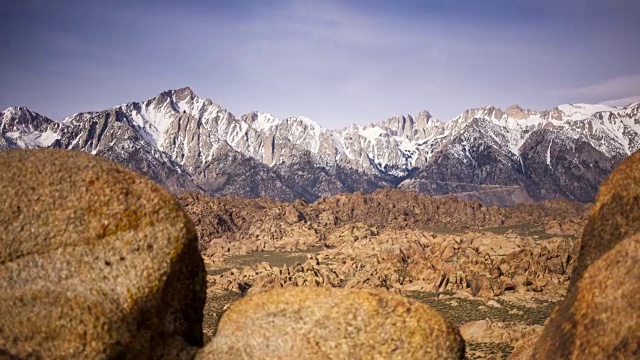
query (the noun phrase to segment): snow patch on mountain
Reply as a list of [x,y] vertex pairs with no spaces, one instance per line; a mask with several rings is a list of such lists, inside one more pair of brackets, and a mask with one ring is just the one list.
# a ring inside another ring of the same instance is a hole
[[263,132],[268,130],[282,123],[282,121],[270,114],[266,113],[257,113],[258,117],[257,120],[250,126],[255,130]]
[[172,121],[171,117],[159,115],[153,112],[149,113],[146,107],[142,107],[141,112],[134,112],[131,114],[131,118],[141,136],[150,144],[155,147],[159,147],[163,142],[165,133]]
[[304,148],[316,154],[318,153],[320,146],[320,138],[322,133],[327,132],[318,124],[309,118],[302,116],[298,116],[285,119],[284,122],[288,124],[291,130],[287,133],[287,138],[294,143],[298,144],[302,144]]
[[598,112],[608,111],[609,112],[614,112],[620,110],[620,108],[599,104],[591,105],[593,104],[564,104],[557,107],[563,114],[563,121],[577,121],[587,119],[591,117]]
[[9,107],[1,113],[4,115],[2,116],[3,120],[3,122],[6,121],[6,120],[18,115],[20,113],[20,109],[21,108],[12,106],[13,107]]
[[383,129],[379,127],[375,126],[376,127],[372,127],[361,129],[363,130],[358,131],[358,134],[365,138],[368,142],[374,143],[379,139],[383,137],[383,135],[387,134],[387,132]]
[[[166,153],[168,157],[190,171],[195,171],[206,166],[226,146],[270,167],[297,162],[301,150],[309,151],[314,161],[326,167],[338,165],[373,174],[381,173],[401,177],[428,163],[438,151],[448,148],[448,153],[459,157],[466,163],[475,161],[470,153],[474,143],[494,147],[497,151],[506,155],[505,159],[518,159],[523,145],[535,130],[545,129],[571,138],[584,140],[609,157],[631,153],[640,146],[640,103],[621,108],[604,105],[566,104],[547,111],[526,110],[514,105],[504,110],[491,106],[466,111],[448,122],[439,121],[425,112],[413,117],[409,115],[396,117],[368,126],[352,126],[335,130],[326,130],[310,118],[298,116],[281,119],[267,113],[254,112],[238,118],[209,99],[198,97],[188,88],[164,92],[151,100],[120,105],[108,111],[118,111],[118,121],[124,121],[155,150]],[[25,147],[48,147],[61,137],[61,130],[10,128],[2,131],[16,117],[20,117],[21,108],[9,108],[3,112],[0,129],[8,139]],[[75,128],[106,112],[100,112],[75,114],[62,120],[63,128]],[[80,136],[73,132],[74,136],[66,141],[67,146],[77,146]],[[464,134],[468,134],[463,143],[450,144]],[[92,151],[97,151],[97,145],[93,145]],[[550,157],[551,143],[547,151]]]
[[551,165],[551,147],[553,143],[553,139],[551,139],[551,140],[548,147],[546,157],[546,161],[548,166],[553,170],[552,166]]

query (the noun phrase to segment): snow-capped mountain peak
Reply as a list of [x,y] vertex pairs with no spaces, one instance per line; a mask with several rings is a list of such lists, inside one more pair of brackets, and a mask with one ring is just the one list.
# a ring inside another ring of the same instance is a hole
[[557,108],[562,114],[562,120],[567,121],[575,121],[582,120],[590,118],[597,113],[606,111],[611,112],[615,112],[620,110],[620,108],[604,105],[578,104],[564,104],[557,107]]
[[24,107],[20,107],[14,106],[8,108],[2,112],[4,117],[8,118],[9,117],[14,116],[22,111],[27,110],[29,110]]
[[[411,178],[410,185],[421,191],[440,193],[460,188],[458,184],[495,184],[524,186],[535,200],[561,194],[574,198],[588,198],[598,186],[575,190],[566,188],[566,177],[573,179],[571,172],[578,172],[577,182],[589,177],[589,184],[596,184],[617,161],[640,148],[640,102],[622,108],[603,105],[567,104],[545,111],[528,110],[514,104],[503,110],[494,106],[469,109],[448,122],[440,121],[427,112],[397,116],[369,125],[356,125],[334,130],[326,129],[308,117],[296,116],[280,119],[270,114],[254,111],[239,118],[209,99],[199,97],[189,87],[163,92],[147,101],[126,103],[103,111],[78,113],[56,122],[21,107],[11,107],[0,113],[0,149],[19,148],[58,147],[81,150],[109,157],[132,166],[162,182],[170,178],[176,188],[191,183],[209,189],[217,188],[225,178],[224,161],[228,158],[239,163],[251,163],[262,175],[279,173],[269,180],[288,178],[294,183],[300,181],[281,172],[290,169],[300,176],[307,171],[314,172],[309,181],[316,190],[297,189],[295,194],[325,194],[329,188],[347,190],[349,181],[378,183],[372,179],[401,180]],[[565,171],[557,183],[547,179],[558,171]]]
[[267,131],[271,128],[280,125],[283,121],[270,114],[256,111],[243,116],[243,120],[252,128],[262,132]]

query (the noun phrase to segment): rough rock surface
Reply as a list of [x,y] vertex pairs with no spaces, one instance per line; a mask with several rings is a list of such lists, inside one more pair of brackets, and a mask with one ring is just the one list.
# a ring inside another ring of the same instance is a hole
[[[486,355],[508,354],[523,333],[532,326],[541,326],[553,307],[564,297],[574,262],[571,254],[586,220],[588,206],[566,201],[552,201],[509,208],[492,208],[450,197],[432,198],[407,191],[382,190],[369,194],[345,194],[323,199],[311,204],[301,201],[285,203],[269,199],[213,198],[194,193],[181,194],[179,199],[196,224],[208,273],[208,294],[203,332],[212,339],[224,307],[238,298],[279,288],[298,287],[339,287],[359,289],[379,289],[417,299],[438,310],[459,326],[471,321],[490,319],[493,324],[503,323],[508,336],[494,329],[468,343],[471,358],[482,358]],[[560,234],[548,234],[544,229],[560,227]],[[452,293],[461,297],[451,301],[440,298]],[[486,305],[493,301],[500,301],[502,308]]]
[[578,281],[581,272],[625,238],[640,231],[640,150],[621,163],[611,174],[601,186],[595,203],[590,212],[589,219],[585,227],[580,248],[580,254],[576,268],[576,277],[572,284]]
[[517,343],[515,348],[508,358],[510,360],[527,360],[531,359],[536,343],[540,335],[540,331],[532,331],[525,336]]
[[430,359],[462,359],[464,355],[464,343],[457,329],[434,310],[416,301],[378,291],[350,290],[330,288],[313,289],[289,288],[250,296],[237,301],[224,314],[220,322],[216,336],[198,355],[196,359],[251,359],[268,358],[291,359],[343,359],[366,358]]
[[507,326],[504,322],[497,321],[493,321],[490,319],[483,319],[485,320],[472,321],[465,324],[459,328],[461,334],[466,341],[483,343],[500,342],[527,341],[528,333],[538,335],[542,327],[541,326],[523,327],[515,331]]
[[245,254],[253,251],[306,249],[311,246],[322,246],[329,233],[340,227],[358,223],[381,230],[430,229],[445,228],[453,230],[470,230],[524,224],[539,224],[553,220],[568,223],[577,222],[579,227],[582,218],[586,217],[588,207],[583,204],[562,200],[556,200],[518,206],[511,208],[485,207],[479,203],[462,201],[454,197],[434,198],[407,191],[385,189],[369,194],[355,193],[323,198],[311,204],[299,200],[292,203],[284,203],[265,198],[247,199],[232,197],[213,198],[197,193],[184,193],[179,196],[179,200],[194,221],[199,234],[200,248],[205,254],[216,255]]
[[0,354],[7,357],[65,359],[129,358],[134,359],[187,357],[195,351],[190,347],[203,345],[202,314],[205,292],[203,261],[198,252],[194,226],[174,197],[152,181],[110,161],[79,152],[63,150],[12,150],[0,153],[0,187],[2,191],[0,205],[0,342]]
[[506,236],[485,232],[467,233],[463,236],[457,235],[443,235],[425,231],[406,230],[401,232],[394,230],[379,231],[361,224],[343,226],[329,234],[326,240],[328,247],[316,254],[307,254],[307,261],[288,264],[277,264],[260,263],[250,266],[227,268],[227,264],[209,264],[212,269],[222,267],[216,274],[208,276],[210,287],[214,288],[253,293],[279,287],[298,286],[312,287],[383,288],[393,292],[410,291],[462,291],[478,297],[489,298],[510,293],[538,292],[545,299],[557,301],[563,296],[571,271],[571,265],[568,261],[575,239],[552,237],[541,240],[517,236]]
[[554,312],[533,350],[533,359],[546,359],[552,357],[571,359],[596,358],[618,358],[623,359],[640,357],[640,272],[637,266],[640,256],[640,185],[640,151],[620,164],[602,185],[584,231],[578,260],[566,299]]

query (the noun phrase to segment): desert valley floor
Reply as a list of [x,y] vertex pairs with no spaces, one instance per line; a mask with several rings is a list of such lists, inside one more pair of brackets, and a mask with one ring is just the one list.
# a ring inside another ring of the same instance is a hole
[[324,198],[310,205],[302,201],[284,203],[268,199],[214,198],[195,193],[184,193],[178,198],[196,225],[207,270],[208,289],[204,323],[205,342],[214,335],[218,320],[227,306],[243,296],[278,287],[299,286],[312,287],[377,288],[419,300],[437,310],[459,327],[466,342],[467,356],[471,359],[506,359],[519,343],[537,337],[555,305],[564,297],[577,252],[576,245],[586,221],[588,205],[560,200],[508,208],[490,208],[452,198],[433,198],[399,190],[380,190],[368,195],[358,193]]

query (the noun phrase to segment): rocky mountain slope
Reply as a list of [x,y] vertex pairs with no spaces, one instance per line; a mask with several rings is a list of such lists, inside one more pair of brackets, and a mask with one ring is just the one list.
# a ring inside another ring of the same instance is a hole
[[164,92],[146,101],[128,103],[98,112],[77,113],[57,122],[22,107],[12,107],[0,113],[0,149],[45,147],[75,149],[106,157],[147,175],[172,191],[199,190],[211,195],[267,196],[289,202],[299,197],[310,202],[324,196],[357,191],[370,192],[382,187],[398,187],[432,195],[464,194],[465,199],[475,199],[487,204],[509,205],[559,197],[582,201],[592,201],[600,183],[618,162],[640,147],[640,102],[623,108],[596,105],[563,105],[548,111],[532,111],[513,106],[505,110],[489,107],[469,110],[447,122],[440,121],[425,111],[415,116],[395,117],[376,124],[329,130],[304,117],[277,118],[266,113],[254,112],[238,117],[208,99],[200,98],[189,87]]

